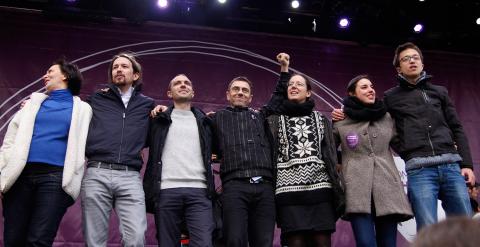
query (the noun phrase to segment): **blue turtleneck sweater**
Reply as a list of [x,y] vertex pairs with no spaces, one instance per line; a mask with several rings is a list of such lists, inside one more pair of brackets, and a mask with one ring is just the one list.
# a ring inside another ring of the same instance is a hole
[[45,163],[57,166],[63,166],[64,164],[68,138],[72,114],[73,104],[73,96],[67,88],[50,92],[49,97],[43,101],[41,106],[36,116],[35,122],[29,154],[27,162],[32,162]]

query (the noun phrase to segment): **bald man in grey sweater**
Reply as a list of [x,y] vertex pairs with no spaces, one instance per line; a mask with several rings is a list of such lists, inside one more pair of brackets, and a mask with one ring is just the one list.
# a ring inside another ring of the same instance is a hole
[[193,85],[186,75],[180,74],[171,80],[167,94],[173,101],[173,105],[152,119],[150,127],[151,128],[149,137],[150,145],[149,159],[144,180],[144,188],[149,209],[154,212],[159,246],[178,246],[180,241],[180,227],[183,220],[185,220],[190,238],[189,246],[212,246],[212,234],[214,227],[212,209],[212,197],[214,192],[213,179],[210,164],[212,136],[211,123],[202,111],[191,106],[191,101],[194,95]]

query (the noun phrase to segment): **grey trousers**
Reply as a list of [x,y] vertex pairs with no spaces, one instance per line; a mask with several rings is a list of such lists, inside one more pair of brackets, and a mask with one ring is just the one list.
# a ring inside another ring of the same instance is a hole
[[109,219],[113,207],[119,219],[120,226],[119,227],[123,246],[133,247],[144,246],[147,224],[146,217],[145,198],[140,173],[136,171],[122,171],[90,167],[87,170],[82,182],[82,188],[81,193],[83,220],[82,224],[86,246],[106,246],[108,238],[109,226]]

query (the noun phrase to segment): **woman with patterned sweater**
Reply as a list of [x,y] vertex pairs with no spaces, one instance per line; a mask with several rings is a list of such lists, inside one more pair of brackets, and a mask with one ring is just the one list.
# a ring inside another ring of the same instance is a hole
[[276,188],[277,222],[289,247],[306,246],[308,242],[312,242],[314,246],[331,246],[331,236],[335,229],[336,221],[338,217],[337,209],[338,199],[342,197],[343,193],[338,182],[338,177],[334,169],[336,162],[336,153],[334,145],[330,121],[318,112],[313,110],[314,103],[311,97],[311,85],[307,78],[299,74],[291,76],[288,74],[289,58],[288,54],[281,53],[276,57],[281,66],[281,74],[280,79],[282,84],[286,85],[286,98],[279,111],[279,115],[274,115],[269,118],[270,127],[276,144],[274,158],[276,165]]
[[346,217],[351,223],[357,246],[362,247],[379,246],[392,247],[396,246],[397,223],[412,218],[412,212],[403,188],[389,145],[392,141],[396,141],[395,135],[394,122],[388,113],[382,101],[375,98],[375,91],[372,83],[366,75],[361,75],[352,79],[347,86],[349,96],[344,99],[344,111],[347,117],[344,121],[334,122],[334,136],[337,143],[341,144],[342,156],[342,176],[346,192]]

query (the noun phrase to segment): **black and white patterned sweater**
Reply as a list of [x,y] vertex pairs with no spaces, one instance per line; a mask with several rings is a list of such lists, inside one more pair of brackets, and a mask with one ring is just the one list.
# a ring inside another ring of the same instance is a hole
[[276,169],[276,200],[279,205],[304,204],[313,204],[332,200],[332,183],[327,166],[322,157],[322,145],[324,141],[325,129],[326,128],[323,117],[319,112],[313,111],[310,115],[297,117],[291,117],[284,115],[278,116],[277,142]]

